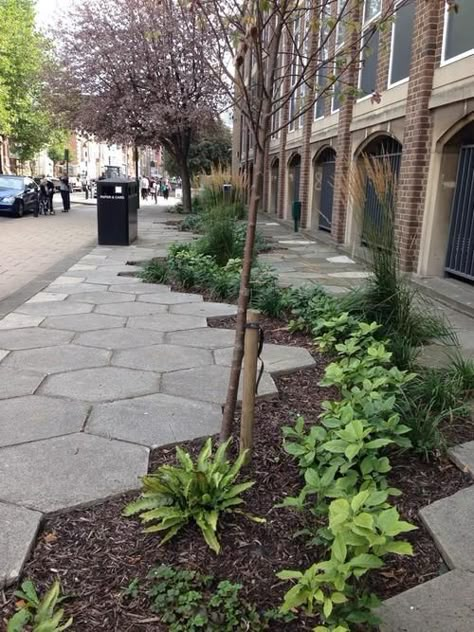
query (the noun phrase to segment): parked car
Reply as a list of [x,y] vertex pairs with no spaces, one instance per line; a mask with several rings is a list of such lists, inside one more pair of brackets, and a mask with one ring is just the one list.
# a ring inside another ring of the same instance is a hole
[[39,208],[39,187],[32,178],[21,176],[0,175],[0,212],[4,212],[12,214],[17,217],[22,217],[25,212],[38,212]]

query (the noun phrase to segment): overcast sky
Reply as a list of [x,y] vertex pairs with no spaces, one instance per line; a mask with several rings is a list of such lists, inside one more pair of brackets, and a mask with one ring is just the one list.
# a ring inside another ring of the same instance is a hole
[[57,15],[71,4],[72,0],[36,0],[37,6],[38,23],[42,26],[46,26],[52,23]]

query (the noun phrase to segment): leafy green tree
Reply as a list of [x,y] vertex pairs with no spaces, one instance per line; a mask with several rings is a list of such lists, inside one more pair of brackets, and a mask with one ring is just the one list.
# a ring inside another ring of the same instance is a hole
[[14,150],[21,161],[29,160],[46,144],[55,125],[45,102],[42,75],[48,60],[49,46],[48,40],[35,29],[35,0],[0,0],[0,135],[9,137]]
[[[218,119],[195,135],[195,139],[191,142],[188,159],[189,171],[192,176],[202,173],[210,174],[213,168],[221,167],[225,168],[231,165],[231,155],[232,141],[230,129],[219,119]],[[171,154],[165,150],[164,159],[165,170],[173,177],[180,175],[179,167]]]

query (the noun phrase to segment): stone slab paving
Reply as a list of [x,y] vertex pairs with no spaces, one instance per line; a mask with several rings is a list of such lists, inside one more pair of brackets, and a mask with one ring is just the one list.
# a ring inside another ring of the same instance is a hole
[[447,573],[435,579],[420,585],[384,602],[379,612],[383,622],[380,627],[380,632],[472,632],[474,628],[474,574],[459,570]]
[[144,447],[125,442],[113,441],[84,433],[80,433],[2,448],[0,452],[0,500],[47,513],[91,503],[131,489],[137,489],[139,485],[139,476],[146,472],[148,460],[148,450]]
[[474,441],[471,441],[454,447],[449,450],[449,454],[451,458],[462,471],[468,472],[474,477]]
[[420,511],[420,517],[435,541],[441,553],[449,568],[454,568],[474,572],[474,485],[458,492],[453,495],[433,503]]
[[90,406],[85,403],[46,397],[38,395],[30,395],[0,401],[0,447],[10,446],[23,443],[27,441],[35,441],[52,437],[80,432],[83,428],[86,421]]
[[101,405],[95,406],[86,426],[86,431],[111,438],[135,442],[149,447],[153,447],[214,434],[219,431],[222,414],[220,406],[209,403],[167,395],[161,393],[153,395]]
[[17,579],[21,572],[22,568],[33,545],[42,517],[41,513],[6,503],[0,502],[0,586],[9,585]]
[[[313,367],[316,364],[313,358],[301,347],[270,344],[265,344],[262,351],[261,358],[264,364],[264,369],[273,375],[280,375],[300,369]],[[231,366],[232,360],[233,348],[228,348],[224,349],[219,349],[214,352],[215,360],[218,365]]]
[[[235,306],[204,302],[200,295],[172,292],[168,286],[143,283],[139,278],[118,276],[129,271],[128,261],[143,261],[163,252],[164,244],[191,238],[157,224],[148,229],[137,245],[129,247],[97,247],[0,322],[0,533],[0,585],[15,580],[34,539],[42,515],[94,502],[139,487],[139,477],[147,471],[149,448],[217,433],[219,429],[229,370],[215,361],[214,350],[227,350],[233,345],[234,331],[208,328],[207,317],[235,314]],[[311,356],[302,357],[291,348],[277,356],[271,349],[267,352],[269,362],[258,392],[263,396],[278,396],[270,371],[280,363],[289,369],[312,364]],[[10,554],[4,553],[5,537]]]

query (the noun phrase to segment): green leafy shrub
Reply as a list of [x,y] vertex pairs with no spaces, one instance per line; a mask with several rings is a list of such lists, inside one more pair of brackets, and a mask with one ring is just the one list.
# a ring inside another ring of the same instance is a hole
[[33,632],[61,632],[67,629],[72,625],[73,621],[72,616],[64,623],[64,610],[58,607],[64,598],[61,594],[61,589],[59,581],[55,581],[51,587],[41,599],[32,581],[26,580],[21,585],[21,590],[15,592],[15,596],[21,601],[22,605],[9,621],[7,625],[7,632],[22,632],[27,629]]
[[313,615],[315,607],[329,630],[341,625],[349,630],[352,623],[375,625],[379,622],[371,611],[378,601],[375,596],[358,592],[355,582],[369,571],[383,566],[383,557],[388,554],[412,555],[412,547],[408,542],[394,539],[399,535],[417,528],[399,518],[398,511],[387,503],[388,494],[387,490],[365,489],[353,495],[333,500],[329,506],[329,522],[325,532],[329,545],[329,560],[312,565],[306,572],[294,571],[282,571],[276,575],[281,579],[296,580],[296,584],[286,593],[282,607],[282,612],[288,612],[296,608],[303,608],[308,615]]
[[160,283],[158,284],[166,283],[168,279],[168,266],[166,260],[158,259],[154,259],[147,263],[145,267],[140,271],[139,276],[144,282],[153,283]]
[[229,441],[219,447],[213,456],[212,451],[212,440],[208,439],[199,454],[195,464],[190,455],[178,447],[176,448],[177,466],[163,465],[155,473],[142,477],[143,489],[139,499],[127,505],[123,515],[130,516],[140,513],[140,519],[146,524],[153,523],[144,530],[148,532],[159,532],[163,534],[161,545],[176,535],[189,521],[194,521],[200,529],[208,546],[217,553],[221,550],[216,534],[220,513],[241,513],[258,522],[263,520],[247,514],[236,507],[244,503],[241,494],[253,486],[254,482],[235,483],[245,459],[245,453],[241,454],[232,465],[225,457]]
[[[268,628],[269,621],[282,620],[291,620],[293,616],[285,617],[275,611],[259,612],[255,606],[249,603],[240,596],[242,585],[225,580],[217,582],[212,576],[203,575],[195,571],[183,570],[163,565],[152,570],[147,577],[146,586],[146,594],[151,603],[151,608],[160,618],[161,623],[165,624],[170,632],[196,632],[200,630],[211,632],[228,632],[250,630],[257,632],[262,632]],[[138,593],[140,587],[136,584],[134,590]]]

